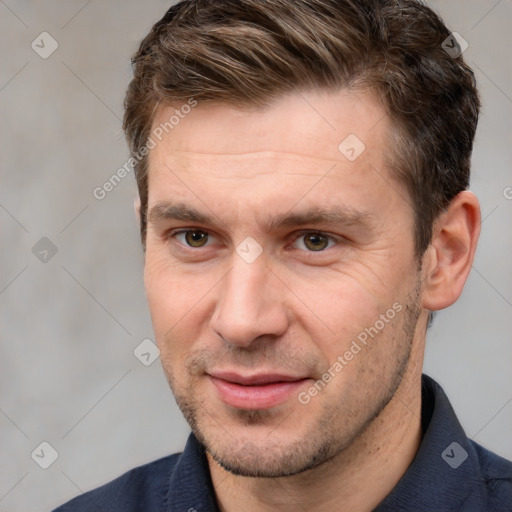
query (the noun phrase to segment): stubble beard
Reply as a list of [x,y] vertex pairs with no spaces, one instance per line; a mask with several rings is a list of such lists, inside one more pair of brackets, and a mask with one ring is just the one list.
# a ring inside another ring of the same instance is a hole
[[[261,478],[275,478],[295,475],[313,469],[339,455],[357,440],[387,406],[399,389],[410,362],[416,326],[421,310],[419,299],[420,285],[418,280],[417,286],[406,302],[402,319],[395,327],[393,336],[384,341],[401,340],[392,347],[397,351],[391,361],[391,370],[380,377],[375,359],[373,369],[360,371],[361,377],[370,375],[372,391],[358,400],[351,399],[350,394],[361,390],[365,383],[352,381],[350,388],[345,390],[343,399],[337,403],[325,403],[322,411],[314,426],[299,439],[284,444],[280,436],[272,437],[273,429],[286,430],[286,418],[280,423],[272,420],[273,410],[237,410],[232,413],[237,421],[247,428],[248,436],[242,440],[234,437],[208,413],[208,404],[201,404],[194,396],[194,385],[188,389],[178,384],[169,368],[164,368],[177,403],[197,439],[205,448],[215,462],[234,475]],[[261,425],[269,425],[264,446],[259,446],[248,439],[250,429],[255,426],[261,429]],[[375,339],[374,343],[382,343],[382,339]]]

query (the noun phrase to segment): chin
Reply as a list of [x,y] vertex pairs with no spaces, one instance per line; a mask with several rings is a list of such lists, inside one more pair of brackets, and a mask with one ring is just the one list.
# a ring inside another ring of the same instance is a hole
[[285,444],[280,439],[273,443],[265,442],[257,443],[250,441],[245,441],[234,443],[230,442],[228,447],[226,442],[216,443],[210,443],[202,438],[199,432],[195,435],[206,448],[212,459],[229,473],[239,476],[258,478],[276,478],[290,476],[305,472],[323,463],[336,454],[332,446],[327,445],[321,446],[313,446],[303,440],[292,441]]
[[[299,421],[293,422],[278,420],[274,417],[272,421],[261,421],[269,418],[269,411],[237,411],[237,423],[217,421],[205,416],[188,421],[196,437],[217,464],[234,475],[257,478],[274,478],[290,476],[305,472],[327,461],[343,450],[344,445],[334,431],[325,431],[325,425],[308,425]],[[319,435],[319,426],[324,435]],[[295,425],[295,429],[291,429],[291,423]],[[238,418],[243,418],[242,423]]]

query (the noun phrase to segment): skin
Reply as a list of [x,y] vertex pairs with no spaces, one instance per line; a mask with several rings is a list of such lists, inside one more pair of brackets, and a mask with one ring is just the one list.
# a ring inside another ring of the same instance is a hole
[[[309,91],[287,95],[263,110],[239,110],[223,104],[199,104],[151,150],[149,158],[149,191],[144,283],[162,363],[177,402],[197,437],[207,448],[208,461],[219,506],[223,511],[330,510],[372,510],[391,491],[412,461],[421,440],[421,374],[428,312],[446,307],[458,298],[470,269],[478,237],[480,221],[478,202],[471,192],[461,192],[435,223],[433,241],[419,262],[414,253],[414,231],[411,201],[386,167],[387,134],[393,128],[382,107],[371,95],[341,90],[337,92]],[[228,370],[244,376],[275,372],[303,379],[285,400],[274,406],[258,408],[250,403],[234,407],[225,403],[210,374]],[[387,322],[306,404],[297,395],[306,392],[346,353],[359,335],[384,316]],[[367,147],[355,161],[349,161],[337,147],[350,134],[355,134]],[[249,264],[235,250],[249,236],[261,247],[262,253]],[[195,210],[210,219],[173,219],[171,205]],[[333,222],[313,219],[312,212],[337,209],[350,214]],[[271,221],[290,214],[306,216],[301,225],[270,225]],[[153,127],[168,120],[177,105],[160,107]],[[392,307],[401,310],[389,318]]]

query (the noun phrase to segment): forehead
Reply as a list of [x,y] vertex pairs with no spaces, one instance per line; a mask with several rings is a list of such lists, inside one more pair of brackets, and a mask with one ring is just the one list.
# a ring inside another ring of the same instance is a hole
[[[278,99],[265,108],[240,110],[225,104],[205,103],[190,107],[190,102],[160,107],[152,125],[152,136],[158,144],[150,154],[150,163],[163,155],[188,163],[193,160],[202,161],[206,158],[214,161],[216,156],[225,156],[234,161],[249,158],[256,153],[270,159],[274,156],[275,160],[287,154],[290,160],[300,159],[307,173],[309,165],[316,165],[314,161],[329,160],[345,163],[348,157],[352,158],[351,145],[358,154],[364,147],[363,158],[380,150],[389,131],[389,121],[382,107],[373,95],[343,89],[336,92],[317,90],[292,93]],[[340,147],[346,141],[346,148]]]
[[148,207],[169,201],[187,203],[197,210],[221,212],[229,219],[252,219],[257,211],[264,209],[268,216],[279,215],[300,203],[303,212],[324,205],[369,212],[383,209],[397,199],[397,194],[405,196],[398,183],[392,183],[385,165],[388,149],[389,120],[380,104],[370,95],[341,90],[335,93],[317,91],[291,94],[278,100],[263,110],[240,110],[224,104],[200,104],[191,108],[182,108],[179,104],[160,108],[153,124],[153,135],[156,143],[149,156],[149,182]]

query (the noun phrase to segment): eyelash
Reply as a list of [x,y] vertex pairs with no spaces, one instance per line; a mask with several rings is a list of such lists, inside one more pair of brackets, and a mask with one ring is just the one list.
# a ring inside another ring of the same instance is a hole
[[[301,239],[307,235],[319,235],[326,238],[328,241],[328,245],[325,249],[318,251],[314,251],[310,250],[308,251],[304,249],[306,252],[314,254],[316,252],[320,253],[324,252],[333,247],[333,245],[339,245],[341,243],[339,239],[334,237],[333,236],[321,231],[309,230],[304,231],[300,232],[293,237],[292,243],[294,243]],[[330,242],[334,242],[334,244],[329,246]]]
[[[335,237],[326,233],[322,231],[312,230],[303,230],[293,236],[292,243],[294,243],[301,238],[307,235],[319,235],[328,239],[328,242],[334,242],[334,245],[339,245],[343,242],[339,237]],[[210,234],[207,230],[200,228],[187,228],[172,231],[165,235],[165,238],[169,240],[176,239],[177,235],[184,234],[188,232],[200,231],[205,233]],[[179,242],[181,246],[191,250],[201,249],[204,247],[199,247],[195,248],[183,243]],[[303,250],[306,252],[315,254],[315,252],[322,253],[333,247],[332,245],[322,250],[318,251],[311,251]]]

